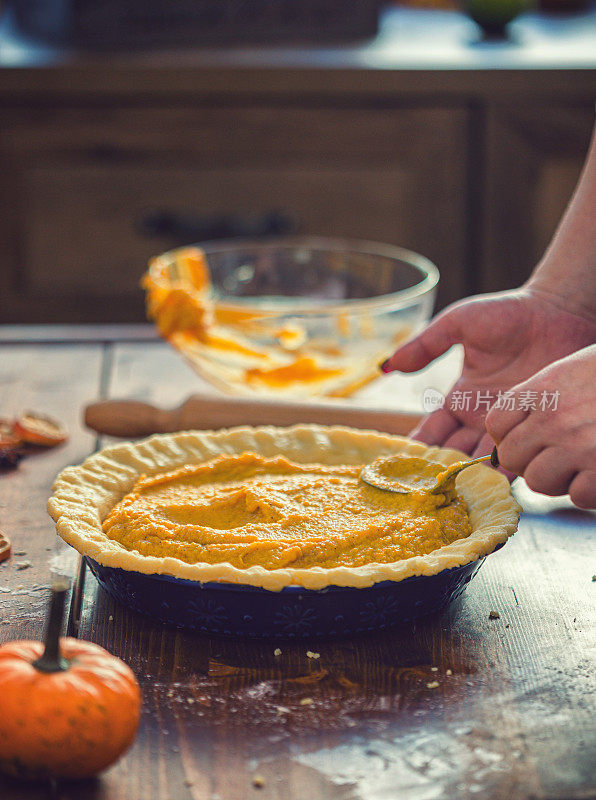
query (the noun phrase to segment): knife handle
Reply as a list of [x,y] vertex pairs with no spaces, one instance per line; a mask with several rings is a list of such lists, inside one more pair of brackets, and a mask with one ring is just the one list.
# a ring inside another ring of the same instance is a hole
[[310,402],[306,403],[271,401],[194,395],[177,408],[165,410],[143,402],[132,400],[102,401],[88,406],[85,413],[85,425],[99,433],[121,437],[132,438],[160,433],[192,429],[208,430],[245,425],[273,425],[282,427],[302,423],[315,423],[325,425],[345,425],[351,427],[369,429],[401,435],[409,433],[422,418],[419,414],[335,404]]

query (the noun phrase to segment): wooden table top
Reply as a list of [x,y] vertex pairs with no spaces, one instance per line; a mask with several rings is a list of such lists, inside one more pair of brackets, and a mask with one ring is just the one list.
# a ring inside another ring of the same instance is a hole
[[[130,751],[98,780],[58,785],[24,785],[0,777],[0,797],[7,800],[231,800],[256,797],[290,800],[384,800],[388,798],[436,799],[583,800],[596,797],[594,626],[596,620],[594,515],[574,509],[567,501],[542,498],[520,485],[514,490],[525,509],[518,532],[504,548],[490,557],[460,600],[444,613],[379,634],[337,641],[282,644],[282,657],[274,657],[274,644],[212,639],[152,623],[112,601],[87,573],[78,635],[100,644],[130,664],[142,685],[144,707],[139,735]],[[45,506],[55,474],[66,465],[81,461],[102,443],[80,423],[84,404],[102,397],[131,397],[174,404],[199,387],[199,381],[173,352],[141,331],[136,342],[131,330],[95,329],[95,333],[37,331],[12,329],[0,336],[0,413],[5,416],[27,408],[59,416],[72,434],[66,446],[26,458],[16,470],[0,473],[0,526],[13,542],[14,556],[0,567],[0,641],[42,637],[51,570],[75,572],[74,552],[59,544]],[[316,661],[305,656],[309,648],[321,653]],[[265,780],[261,789],[252,785],[255,774]]]

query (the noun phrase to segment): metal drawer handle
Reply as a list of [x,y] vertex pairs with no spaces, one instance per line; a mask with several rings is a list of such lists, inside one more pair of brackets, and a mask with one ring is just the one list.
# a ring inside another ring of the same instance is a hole
[[177,240],[183,242],[233,238],[238,237],[255,237],[290,234],[298,230],[298,221],[291,213],[274,211],[258,214],[237,215],[231,214],[197,216],[189,213],[176,211],[169,209],[154,209],[146,212],[136,223],[136,230],[146,237],[160,237]]

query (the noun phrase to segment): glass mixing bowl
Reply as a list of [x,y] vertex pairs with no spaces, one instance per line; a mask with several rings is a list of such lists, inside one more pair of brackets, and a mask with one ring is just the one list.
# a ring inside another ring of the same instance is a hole
[[[181,352],[199,374],[224,391],[238,395],[285,397],[289,399],[349,396],[379,375],[378,364],[392,353],[398,344],[424,326],[432,311],[439,274],[435,266],[423,256],[395,246],[369,242],[311,237],[295,237],[255,241],[218,241],[170,251],[152,259],[144,284],[148,291],[148,309],[166,339]],[[197,292],[197,263],[204,274],[206,264],[210,278]],[[185,267],[192,261],[194,273]]]

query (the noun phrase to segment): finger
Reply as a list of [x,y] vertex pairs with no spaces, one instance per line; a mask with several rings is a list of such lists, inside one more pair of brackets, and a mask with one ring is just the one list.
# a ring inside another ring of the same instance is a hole
[[462,451],[467,454],[470,454],[478,444],[481,437],[481,432],[471,428],[461,427],[445,441],[444,446]]
[[529,414],[529,410],[521,408],[519,403],[514,403],[514,409],[510,410],[493,406],[486,415],[485,424],[487,432],[498,446],[505,438],[516,426],[520,425]]
[[427,416],[410,434],[410,437],[429,445],[442,445],[449,435],[451,435],[460,425],[457,419],[450,414],[446,409],[442,408]]
[[422,332],[400,347],[381,366],[382,372],[389,372],[396,370],[403,372],[414,372],[421,369],[446,352],[455,344],[461,342],[459,327],[455,322],[453,313],[448,309],[433,320],[429,324]]
[[540,452],[528,465],[522,475],[531,490],[553,496],[560,496],[568,493],[572,482],[577,474],[577,468],[567,450],[559,447],[548,447]]
[[529,418],[514,427],[498,444],[498,455],[500,464],[507,470],[518,475],[523,475],[530,462],[546,447],[547,443],[541,435],[543,429],[533,424],[533,419]]
[[573,480],[569,488],[569,494],[573,503],[580,508],[589,509],[596,509],[596,471],[592,470],[587,470],[578,474]]

